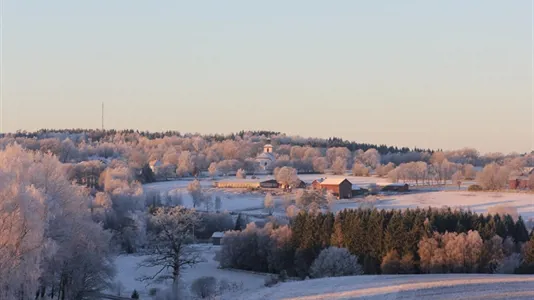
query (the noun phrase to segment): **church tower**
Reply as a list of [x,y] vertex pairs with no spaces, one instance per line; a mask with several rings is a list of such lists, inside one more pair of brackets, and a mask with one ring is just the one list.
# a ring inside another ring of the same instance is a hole
[[264,153],[272,153],[273,151],[273,147],[271,143],[270,145],[270,139],[268,139],[267,142],[268,143],[264,145]]

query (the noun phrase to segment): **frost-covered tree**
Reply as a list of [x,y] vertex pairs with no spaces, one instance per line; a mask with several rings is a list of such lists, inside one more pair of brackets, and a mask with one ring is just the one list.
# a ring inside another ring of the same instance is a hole
[[214,177],[218,175],[218,171],[217,164],[218,163],[212,162],[209,167],[208,170],[209,173],[211,177]]
[[364,164],[357,162],[355,162],[352,168],[352,174],[355,176],[369,176],[369,170]]
[[265,196],[264,203],[264,208],[266,212],[271,216],[274,210],[274,200],[271,194],[269,193]]
[[191,196],[193,201],[193,207],[196,208],[196,207],[201,205],[202,202],[204,197],[203,196],[202,189],[199,180],[195,180],[188,184],[187,189]]
[[501,260],[495,270],[494,273],[499,274],[515,274],[515,271],[520,267],[523,262],[522,258],[520,253],[513,253]]
[[514,221],[516,222],[519,218],[519,214],[517,208],[509,205],[499,204],[501,205],[498,205],[492,206],[488,208],[487,214],[492,215],[499,215],[503,217],[507,215],[511,216]]
[[246,173],[244,169],[238,169],[236,173],[236,178],[245,179],[246,177]]
[[294,186],[298,184],[299,180],[296,169],[289,167],[282,167],[282,168],[275,170],[274,175],[278,183],[286,187]]
[[0,286],[5,287],[0,290],[1,299],[17,299],[17,294],[29,295],[35,292],[38,286],[38,280],[42,271],[38,263],[42,260],[42,252],[45,246],[45,224],[43,220],[45,213],[45,196],[39,191],[33,187],[24,185],[17,182],[15,177],[1,172],[0,177]]
[[199,224],[199,218],[196,212],[179,206],[170,208],[158,208],[150,218],[149,222],[150,230],[147,252],[148,256],[140,265],[144,267],[155,268],[155,273],[141,279],[146,280],[154,280],[157,282],[168,280],[172,280],[174,287],[178,284],[183,269],[194,265],[201,261],[201,252],[192,245],[194,237],[194,230]]
[[5,150],[0,152],[0,216],[0,287],[0,298],[9,300],[16,299],[33,299],[37,296],[42,298],[53,293],[52,297],[63,299],[83,299],[91,293],[103,290],[111,280],[114,272],[109,245],[110,235],[103,231],[102,227],[91,220],[89,207],[92,201],[84,188],[72,184],[68,179],[61,164],[55,156],[25,151],[19,146],[8,146]]
[[217,291],[217,281],[214,277],[210,276],[204,276],[194,280],[191,286],[191,290],[194,295],[200,299],[205,299],[214,297]]
[[216,197],[215,195],[215,208],[216,212],[219,212],[221,210],[222,206],[222,202],[221,197],[217,195]]
[[345,174],[346,170],[346,159],[342,157],[337,157],[334,161],[331,167],[332,172],[337,175],[341,175]]
[[458,187],[458,189],[460,189],[463,179],[464,181],[464,176],[462,172],[463,171],[458,170],[453,174],[451,179],[454,185],[455,183]]
[[395,165],[392,163],[390,162],[386,165],[378,165],[375,171],[376,175],[380,176],[381,177],[385,177],[389,174],[388,173],[395,169]]
[[318,257],[313,262],[310,268],[310,273],[313,278],[332,277],[359,275],[363,274],[362,268],[358,263],[358,257],[351,254],[346,248],[330,247],[321,251]]
[[300,210],[297,206],[293,205],[291,205],[286,208],[286,216],[290,218],[292,218],[296,216],[300,211]]
[[476,179],[477,183],[483,188],[489,190],[497,190],[502,189],[506,187],[511,170],[506,167],[500,166],[494,163],[484,166],[482,171],[477,174]]
[[313,190],[299,190],[296,195],[296,206],[300,208],[300,209],[309,210],[312,205],[318,208],[326,208],[328,204],[327,201],[326,195],[323,191],[319,190],[311,189]]
[[210,194],[205,194],[203,195],[202,204],[203,204],[206,211],[209,212],[210,212],[210,210],[214,208],[215,204],[213,196]]
[[380,153],[376,150],[376,149],[372,148],[364,152],[360,157],[360,159],[364,165],[369,167],[372,169],[376,169],[376,167],[380,165],[381,157]]
[[316,172],[320,173],[324,173],[327,168],[328,163],[325,157],[314,157],[312,161],[313,170]]

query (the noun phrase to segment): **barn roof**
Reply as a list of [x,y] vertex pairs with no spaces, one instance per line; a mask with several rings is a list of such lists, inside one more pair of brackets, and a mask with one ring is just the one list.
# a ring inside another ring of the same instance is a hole
[[346,178],[325,178],[321,183],[321,185],[338,185],[342,183],[342,182],[346,180],[350,183]]
[[385,186],[399,187],[402,187],[408,185],[407,183],[391,183]]
[[215,232],[212,234],[212,238],[222,238],[224,236],[224,232]]

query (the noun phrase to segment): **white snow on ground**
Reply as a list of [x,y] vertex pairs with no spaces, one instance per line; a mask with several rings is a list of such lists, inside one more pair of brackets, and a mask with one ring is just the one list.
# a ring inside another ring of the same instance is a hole
[[[205,190],[215,196],[221,196],[221,211],[238,211],[262,208],[265,195],[258,193],[254,193],[238,191],[237,189],[233,191],[230,189],[219,189],[211,188],[211,182],[206,182],[202,181],[201,183]],[[193,207],[193,201],[186,188],[189,182],[187,181],[167,181],[144,185],[143,187],[146,192],[157,191],[163,193],[171,191],[175,191],[181,194],[182,196],[183,205],[187,207]],[[197,209],[205,209],[202,205]]]
[[[245,293],[251,290],[256,290],[264,286],[264,282],[265,276],[237,270],[228,270],[218,269],[218,262],[213,259],[220,246],[213,246],[209,244],[196,245],[203,251],[203,258],[205,261],[198,264],[191,268],[184,270],[182,274],[183,284],[188,288],[195,279],[204,276],[212,276],[219,280],[224,279],[231,283],[235,283],[243,286],[243,290],[239,293]],[[131,255],[122,255],[117,258],[115,262],[118,272],[115,280],[121,282],[124,286],[124,291],[123,295],[131,295],[134,289],[138,291],[142,299],[148,299],[148,293],[151,288],[162,288],[163,284],[150,284],[148,287],[146,282],[141,282],[137,280],[139,277],[151,275],[158,271],[158,268],[138,268],[138,264],[147,256]]]
[[[469,209],[478,213],[485,213],[489,207],[500,205],[504,205],[516,207],[525,220],[534,218],[534,194],[506,192],[467,192],[465,184],[459,192],[455,186],[449,185],[438,189],[419,186],[413,187],[414,191],[408,194],[380,195],[374,207],[381,209],[400,209],[422,207],[441,207],[448,206],[454,208],[460,208]],[[204,180],[200,183],[208,191],[222,198],[222,210],[235,211],[247,211],[251,213],[262,213],[263,202],[265,195],[259,192],[252,193],[241,189],[220,189],[212,188],[213,180]],[[175,181],[160,182],[143,185],[145,191],[152,191],[167,192],[173,190],[177,190],[182,193],[184,205],[192,208],[192,200],[186,189],[191,180],[179,180]],[[387,183],[386,179],[374,177],[362,177],[346,176],[352,183],[364,186],[373,183]],[[333,208],[334,212],[348,208],[356,208],[360,206],[362,198],[347,199],[339,200]],[[321,177],[320,174],[303,174],[300,179],[310,182]],[[286,213],[281,206],[282,201],[280,197],[274,196],[275,202],[278,206],[274,214],[282,214]],[[341,176],[326,175],[330,177],[343,177]],[[269,176],[262,176],[266,178],[273,178]],[[236,177],[228,177],[231,179]]]
[[[401,209],[421,207],[438,207],[448,206],[452,208],[460,207],[464,209],[469,209],[474,212],[481,213],[485,212],[491,207],[499,205],[504,205],[517,208],[520,215],[526,220],[530,218],[534,218],[534,194],[521,193],[493,192],[478,192],[456,191],[452,192],[446,191],[439,191],[437,192],[429,192],[384,196],[380,196],[375,203],[375,207],[379,209]],[[335,205],[334,210],[338,211],[347,208],[357,208],[360,204],[352,199],[350,200],[341,200]]]
[[265,287],[255,291],[246,292],[232,298],[242,300],[259,299],[312,300],[341,299],[430,299],[434,300],[447,299],[534,299],[534,275],[493,275],[471,274],[428,274],[426,275],[362,276],[331,278],[282,283],[269,289]]

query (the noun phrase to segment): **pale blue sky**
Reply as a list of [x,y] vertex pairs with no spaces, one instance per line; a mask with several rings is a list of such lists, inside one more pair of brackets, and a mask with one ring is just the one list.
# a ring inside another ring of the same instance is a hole
[[184,132],[225,133],[246,129],[267,129],[314,137],[338,136],[363,142],[448,149],[471,146],[483,151],[530,151],[532,142],[531,0],[505,1],[267,1],[158,1],[26,1],[4,0],[3,70],[5,130],[49,128],[100,127],[100,102],[106,102],[106,127],[157,130],[175,129]]

